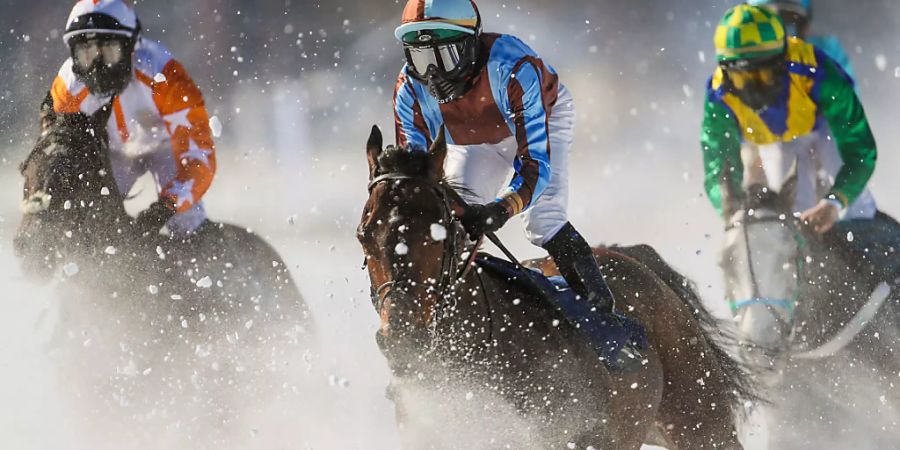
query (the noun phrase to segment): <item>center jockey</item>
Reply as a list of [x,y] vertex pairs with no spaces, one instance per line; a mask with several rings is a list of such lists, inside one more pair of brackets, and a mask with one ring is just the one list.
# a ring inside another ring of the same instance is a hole
[[132,7],[121,0],[80,0],[74,6],[68,19],[63,37],[72,55],[63,64],[54,81],[42,115],[46,117],[63,113],[93,113],[110,103],[113,110],[108,122],[109,150],[113,175],[120,191],[127,194],[139,177],[148,172],[152,174],[158,186],[158,200],[137,216],[136,223],[142,234],[157,234],[165,225],[174,236],[186,236],[198,231],[207,220],[201,199],[211,184],[216,168],[214,145],[202,94],[181,64],[161,44],[142,38],[140,23]]
[[450,181],[467,189],[473,203],[462,216],[461,221],[471,238],[476,239],[485,233],[497,231],[513,216],[523,213],[527,238],[534,244],[546,249],[573,290],[592,305],[609,327],[610,335],[630,336],[600,354],[609,368],[616,369],[640,359],[636,343],[640,328],[615,312],[613,296],[587,242],[567,219],[569,152],[573,142],[575,114],[571,93],[559,82],[558,74],[523,42],[510,35],[482,33],[481,16],[472,0],[409,0],[403,12],[402,23],[395,31],[396,38],[402,42],[406,60],[397,80],[394,96],[397,145],[424,150],[428,148],[442,126],[446,127],[448,148],[444,172]]
[[[734,205],[723,205],[722,186],[727,183],[730,192],[742,192],[742,185],[753,184],[753,177],[779,190],[796,162],[797,188],[794,210],[814,233],[826,235],[830,242],[848,242],[835,231],[856,230],[852,246],[853,258],[866,261],[887,274],[900,274],[900,228],[893,219],[878,211],[874,198],[867,188],[877,160],[876,144],[864,111],[851,80],[838,63],[817,47],[796,37],[787,37],[781,21],[773,10],[740,4],[727,12],[716,30],[715,43],[718,65],[707,86],[701,141],[705,171],[705,186],[709,199],[718,212],[738,210]],[[744,161],[754,162],[746,175]],[[831,139],[818,139],[819,132]]]

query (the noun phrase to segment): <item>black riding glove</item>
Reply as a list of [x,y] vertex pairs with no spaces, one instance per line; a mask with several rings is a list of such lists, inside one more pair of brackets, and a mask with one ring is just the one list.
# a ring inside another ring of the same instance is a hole
[[159,199],[143,211],[139,213],[135,221],[135,225],[138,231],[140,236],[153,236],[159,233],[162,228],[175,213],[175,205],[170,199]]
[[500,229],[510,218],[510,214],[506,207],[496,201],[485,205],[471,205],[467,206],[463,215],[460,220],[471,239],[475,240],[487,233],[494,232]]

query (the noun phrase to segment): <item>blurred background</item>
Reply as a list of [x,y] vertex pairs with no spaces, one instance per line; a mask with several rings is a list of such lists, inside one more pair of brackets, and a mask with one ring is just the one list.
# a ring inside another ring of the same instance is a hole
[[[383,395],[388,370],[372,339],[378,321],[368,301],[368,280],[359,267],[362,254],[353,235],[366,194],[365,140],[373,123],[393,135],[391,95],[402,60],[401,48],[392,35],[404,3],[393,0],[203,0],[177,1],[135,1],[145,37],[161,41],[185,66],[204,93],[209,112],[223,122],[223,134],[216,140],[220,170],[206,198],[211,219],[243,224],[267,236],[287,260],[323,331],[323,357],[311,377],[329,414],[315,414],[319,404],[297,405],[299,417],[317,417],[297,426],[303,431],[296,448],[396,448],[392,408]],[[567,0],[563,2],[481,0],[484,30],[518,35],[556,69],[574,95],[578,116],[571,174],[571,219],[593,243],[649,243],[698,283],[710,308],[726,315],[717,260],[722,224],[703,194],[699,132],[705,83],[715,64],[711,34],[731,0]],[[16,169],[36,140],[38,106],[68,53],[61,37],[71,2],[51,0],[0,0],[0,288],[0,406],[0,446],[7,448],[71,448],[65,437],[66,413],[55,399],[55,375],[45,345],[49,331],[40,318],[54,307],[49,287],[29,285],[19,272],[11,246],[19,211],[21,180]],[[880,147],[878,168],[870,184],[883,210],[900,216],[900,155],[894,109],[900,102],[900,6],[894,0],[815,0],[814,33],[837,35],[849,53],[857,75],[860,95]],[[521,258],[542,254],[523,239],[517,219],[502,234]]]

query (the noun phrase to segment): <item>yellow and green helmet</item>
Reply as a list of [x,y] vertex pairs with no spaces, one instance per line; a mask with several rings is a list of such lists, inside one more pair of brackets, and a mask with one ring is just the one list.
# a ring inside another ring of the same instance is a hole
[[742,4],[728,10],[717,27],[714,40],[718,62],[724,62],[762,58],[783,53],[785,49],[785,32],[784,27],[778,15],[770,9]]

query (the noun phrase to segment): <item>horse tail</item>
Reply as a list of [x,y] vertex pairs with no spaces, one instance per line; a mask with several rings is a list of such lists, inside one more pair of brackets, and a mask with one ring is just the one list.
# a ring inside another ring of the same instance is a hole
[[728,354],[727,348],[737,348],[738,340],[730,322],[716,318],[705,308],[693,282],[670,266],[655,249],[647,244],[626,247],[614,246],[610,250],[623,254],[636,260],[654,272],[688,307],[699,324],[701,332],[708,344],[713,357],[722,369],[724,380],[729,389],[728,395],[734,411],[743,411],[743,405],[747,402],[754,402],[763,400],[758,393],[758,386],[753,380],[754,369]]

